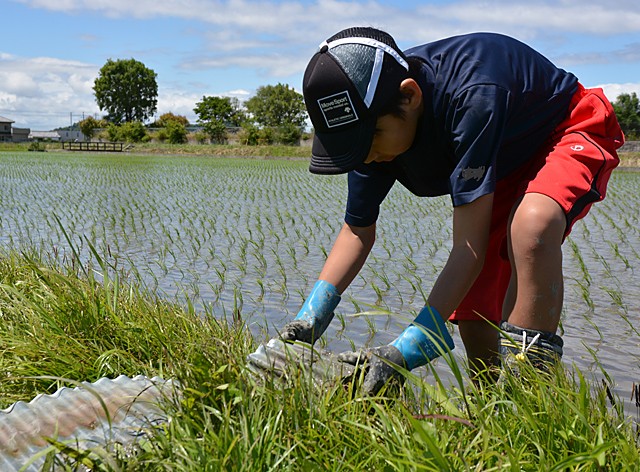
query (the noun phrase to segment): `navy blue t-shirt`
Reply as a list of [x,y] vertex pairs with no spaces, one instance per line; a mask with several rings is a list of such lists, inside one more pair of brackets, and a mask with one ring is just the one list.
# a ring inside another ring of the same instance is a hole
[[572,74],[558,68],[543,56],[528,46],[510,37],[489,33],[477,33],[440,40],[404,51],[409,58],[418,60],[420,65],[416,80],[423,91],[424,109],[412,147],[391,162],[364,164],[347,175],[349,189],[345,219],[348,224],[361,227],[373,224],[378,218],[380,205],[396,180],[417,196],[451,195],[453,206],[464,205],[494,191],[496,182],[531,158],[566,115],[569,103],[577,88],[577,78]]

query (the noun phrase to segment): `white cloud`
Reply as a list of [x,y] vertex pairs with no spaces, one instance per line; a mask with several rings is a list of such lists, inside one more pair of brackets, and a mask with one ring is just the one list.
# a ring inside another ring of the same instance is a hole
[[251,92],[247,90],[242,89],[238,89],[236,90],[232,90],[222,95],[226,96],[235,97],[242,100],[243,99],[249,98],[251,94]]
[[[68,125],[90,115],[100,115],[93,92],[93,83],[99,72],[99,68],[92,64],[46,57],[25,58],[0,52],[0,83],[2,87],[0,94],[0,115],[14,120],[16,126],[42,130],[51,129]],[[166,88],[159,84],[158,115],[169,112],[186,116],[190,121],[195,122],[194,106],[201,99],[204,93],[191,93],[175,88]],[[206,92],[205,95],[214,95],[236,97],[243,101],[253,93],[242,88],[214,93]]]
[[551,3],[537,2],[482,2],[467,1],[441,5],[432,5],[423,7],[418,10],[416,17],[421,18],[427,17],[446,25],[459,24],[475,30],[479,25],[485,28],[493,28],[521,33],[529,31],[531,35],[534,31],[549,30],[567,33],[576,32],[587,34],[607,35],[638,31],[640,23],[640,13],[636,7],[632,9],[621,7],[619,3],[583,2],[578,5],[571,2],[555,2]]
[[[158,113],[172,112],[192,118],[194,104],[205,95],[224,95],[247,99],[253,91],[248,91],[256,77],[264,83],[300,76],[311,54],[321,40],[341,29],[353,25],[369,25],[388,30],[405,46],[473,30],[491,30],[510,34],[524,40],[545,43],[545,53],[563,66],[572,64],[639,63],[640,57],[637,36],[640,31],[640,12],[637,8],[637,0],[620,0],[608,5],[596,0],[544,0],[540,1],[506,0],[432,2],[379,0],[254,1],[242,0],[12,0],[34,9],[71,13],[81,19],[83,14],[127,20],[168,19],[185,20],[188,24],[182,33],[197,41],[180,52],[170,43],[157,46],[175,62],[159,73]],[[69,113],[98,113],[92,89],[99,65],[44,57],[19,57],[9,52],[0,52],[0,114],[16,120],[18,126],[56,127],[69,124]],[[207,74],[219,70],[227,78],[227,71],[247,70],[253,78],[226,85],[234,91],[210,92]],[[562,48],[568,43],[579,44],[581,35],[603,39],[626,34],[630,39],[625,46],[610,46],[603,44],[601,49],[589,51],[579,48],[574,51]],[[110,44],[108,36],[101,36],[98,30],[75,35],[84,48]],[[602,86],[612,101],[620,93],[640,90],[635,83],[611,84]],[[157,54],[141,43],[140,48],[150,55]],[[620,77],[620,82],[636,78]],[[147,25],[140,21],[141,31]]]
[[640,98],[640,83],[629,83],[617,84],[602,84],[595,86],[598,88],[602,88],[606,96],[610,101],[615,102],[618,96],[622,94],[627,94],[636,93]]
[[602,64],[619,63],[623,64],[634,63],[640,63],[640,43],[636,43],[628,44],[620,49],[605,52],[595,51],[560,55],[555,59],[566,64],[576,65],[585,64]]
[[548,2],[512,1],[456,1],[448,3],[422,4],[415,2],[400,3],[379,1],[355,1],[319,0],[315,2],[286,1],[212,0],[138,0],[134,2],[126,0],[16,0],[31,7],[63,12],[98,12],[114,18],[154,18],[163,17],[202,21],[223,27],[230,33],[239,28],[263,33],[270,32],[281,38],[330,27],[332,31],[351,24],[372,24],[397,25],[396,31],[408,35],[412,31],[430,29],[440,32],[444,26],[450,31],[457,25],[461,29],[472,28],[478,24],[509,29],[513,31],[556,29],[560,31],[599,34],[616,34],[639,31],[640,13],[632,0],[605,3],[587,0],[579,3],[575,1]]
[[191,123],[195,122],[195,114],[193,110],[195,103],[201,99],[201,96],[186,93],[176,90],[159,90],[157,109],[157,117],[165,113],[171,112],[177,115],[182,115],[187,117]]
[[26,58],[0,53],[0,81],[3,85],[3,92],[0,96],[0,114],[16,120],[16,126],[25,126],[37,129],[47,129],[68,124],[74,113],[80,115],[84,112],[90,114],[98,112],[92,93],[93,80],[97,75],[97,68],[90,64],[47,57]]
[[270,77],[283,77],[290,76],[303,71],[308,59],[306,55],[303,58],[301,55],[291,56],[280,54],[267,55],[263,54],[252,54],[242,53],[244,54],[203,56],[187,60],[181,67],[188,69],[204,70],[209,69],[222,69],[236,67],[257,70]]

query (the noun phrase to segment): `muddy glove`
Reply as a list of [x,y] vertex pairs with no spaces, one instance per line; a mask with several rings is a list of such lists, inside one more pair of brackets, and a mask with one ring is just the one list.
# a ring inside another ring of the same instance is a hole
[[338,361],[357,366],[362,366],[365,370],[365,376],[362,388],[364,394],[370,396],[376,395],[380,389],[392,379],[402,383],[403,379],[398,369],[401,367],[406,368],[406,364],[404,358],[400,352],[395,346],[387,345],[355,352],[343,352],[338,355]]
[[334,311],[341,299],[336,287],[328,282],[322,280],[318,280],[303,305],[295,319],[284,326],[280,332],[280,338],[285,341],[300,341],[312,344],[322,335],[332,320],[334,315]]
[[398,367],[402,367],[410,370],[423,365],[438,357],[443,353],[453,349],[454,345],[453,341],[442,318],[435,308],[426,305],[418,315],[410,326],[406,328],[398,338],[388,345],[357,353],[351,352],[342,353],[337,357],[341,361],[355,365],[364,363],[366,371],[363,387],[363,392],[367,395],[375,395],[386,382],[399,376]]

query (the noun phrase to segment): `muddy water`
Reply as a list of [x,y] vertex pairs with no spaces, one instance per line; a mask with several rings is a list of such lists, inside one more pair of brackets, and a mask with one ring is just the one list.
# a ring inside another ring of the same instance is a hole
[[[70,261],[71,254],[68,236],[86,265],[92,263],[88,240],[112,266],[167,298],[190,299],[199,307],[221,317],[239,311],[256,337],[265,339],[295,315],[317,276],[343,218],[346,183],[344,176],[319,177],[308,174],[305,163],[267,160],[226,160],[201,158],[73,156],[50,153],[46,156],[0,155],[0,247],[18,249],[37,247],[43,254]],[[628,403],[633,382],[640,383],[640,232],[640,173],[615,171],[607,198],[577,225],[564,247],[565,305],[562,327],[565,344],[564,364],[578,366],[599,383],[606,373],[614,381],[614,391],[626,401],[628,412],[636,409]],[[382,209],[376,246],[364,269],[344,295],[326,339],[327,347],[335,351],[390,342],[424,304],[424,299],[449,253],[451,207],[447,198],[418,199],[399,187],[393,189]],[[462,344],[456,333],[457,353],[463,358]],[[446,366],[437,367],[446,376]]]

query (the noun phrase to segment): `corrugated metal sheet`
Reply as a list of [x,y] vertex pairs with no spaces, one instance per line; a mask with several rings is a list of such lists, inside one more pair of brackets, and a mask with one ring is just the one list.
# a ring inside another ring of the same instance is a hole
[[120,376],[114,379],[103,378],[93,383],[84,382],[76,388],[63,387],[52,395],[39,395],[30,402],[17,402],[8,408],[0,411],[0,471],[36,471],[41,469],[45,459],[44,455],[31,463],[27,468],[21,469],[37,454],[50,447],[45,438],[53,438],[61,442],[71,442],[70,446],[86,449],[98,446],[103,447],[117,443],[127,446],[148,435],[151,427],[168,421],[160,402],[175,399],[179,392],[176,382],[159,378]]
[[334,354],[328,351],[315,348],[308,344],[299,342],[293,343],[286,343],[277,338],[269,340],[266,344],[261,344],[257,350],[249,355],[247,367],[258,376],[263,376],[273,374],[279,377],[286,377],[290,375],[298,375],[302,372],[309,372],[312,378],[317,385],[329,384],[337,382],[343,382],[352,378],[354,371],[354,366],[340,362]]

